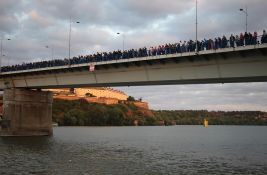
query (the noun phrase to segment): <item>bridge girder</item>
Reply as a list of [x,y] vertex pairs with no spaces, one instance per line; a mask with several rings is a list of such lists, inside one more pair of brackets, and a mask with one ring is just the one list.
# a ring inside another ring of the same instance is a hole
[[40,69],[14,72],[2,73],[0,79],[0,89],[11,88],[54,88],[77,87],[86,87],[91,86],[95,87],[104,86],[119,86],[154,85],[183,84],[196,84],[219,83],[263,82],[267,81],[267,59],[266,57],[267,45],[259,45],[257,46],[249,46],[238,48],[230,48],[222,50],[200,52],[196,55],[195,53],[187,53],[140,58],[126,59],[93,63],[95,66],[95,72],[89,72],[89,64],[55,67],[51,67],[44,69]]

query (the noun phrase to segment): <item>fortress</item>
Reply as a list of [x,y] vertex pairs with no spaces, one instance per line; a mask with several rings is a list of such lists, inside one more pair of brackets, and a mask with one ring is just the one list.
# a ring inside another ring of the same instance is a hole
[[[47,90],[53,92],[53,98],[55,99],[68,100],[70,101],[83,99],[90,103],[96,103],[109,105],[113,105],[117,104],[122,103],[126,104],[131,103],[138,107],[141,111],[144,110],[144,113],[148,113],[147,110],[149,110],[149,107],[147,102],[137,101],[127,101],[127,100],[129,96],[123,92],[118,90],[117,90],[110,88],[105,87],[101,88],[85,88],[65,89],[51,89]],[[0,116],[2,115],[3,111],[3,102],[1,94],[0,96]],[[152,115],[150,111],[149,114],[147,115]]]
[[83,97],[94,96],[100,98],[112,98],[124,101],[128,99],[126,98],[130,97],[124,93],[124,92],[110,88],[76,88],[74,91],[75,94],[79,97]]
[[102,87],[104,88],[84,88],[66,89],[49,89],[49,91],[52,91],[55,97],[58,96],[63,96],[74,97],[72,96],[79,97],[90,97],[105,98],[109,98],[116,99],[124,101],[129,97],[128,95],[121,91],[110,88]]
[[[127,104],[131,103],[133,104],[140,109],[149,110],[149,107],[147,102],[137,101],[127,101],[127,100],[129,96],[123,92],[121,91],[110,88],[102,87],[104,88],[85,88],[65,89],[51,89],[48,91],[52,91],[54,95],[53,97],[54,99],[71,100],[76,100],[83,99],[90,103],[96,103],[109,105],[113,105],[121,103]],[[149,115],[153,115],[151,114],[149,113]]]
[[121,101],[127,101],[128,95],[121,91],[110,88],[102,87],[104,88],[85,88],[65,89],[51,89],[48,91],[52,91],[54,95],[53,99],[73,100],[85,99],[87,101],[93,103],[97,103],[110,105],[113,104],[117,104]]

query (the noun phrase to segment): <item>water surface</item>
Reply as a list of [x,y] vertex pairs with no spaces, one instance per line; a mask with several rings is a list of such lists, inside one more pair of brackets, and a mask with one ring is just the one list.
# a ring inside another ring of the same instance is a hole
[[168,174],[173,175],[179,174],[183,175],[196,174],[248,174],[267,175],[267,127],[249,126],[211,126],[207,129],[200,126],[173,126],[169,127],[62,127],[54,128],[54,137],[0,138],[0,175],[30,174],[53,175],[71,175],[75,174],[88,175],[125,175],[129,174],[140,175],[164,175]]

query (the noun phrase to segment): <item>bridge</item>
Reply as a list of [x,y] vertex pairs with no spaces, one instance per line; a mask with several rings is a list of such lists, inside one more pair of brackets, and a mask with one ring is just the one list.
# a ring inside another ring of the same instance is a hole
[[[0,79],[0,89],[4,91],[4,117],[2,123],[2,135],[48,135],[52,134],[51,120],[52,102],[52,93],[39,91],[39,89],[75,87],[130,86],[155,85],[188,84],[229,83],[254,82],[267,82],[267,44],[258,44],[256,45],[245,46],[234,48],[229,48],[214,50],[201,51],[197,53],[193,52],[180,53],[128,59],[119,59],[115,60],[53,67],[7,72],[2,72]],[[94,67],[94,71],[89,70],[90,65]],[[29,89],[37,89],[35,92]],[[29,122],[24,122],[26,118]]]
[[[10,72],[2,72],[0,79],[0,89],[15,88],[41,89],[52,88],[80,87],[127,86],[150,85],[190,84],[225,83],[256,82],[262,82],[267,80],[267,61],[266,56],[267,44],[253,45],[242,47],[203,51],[196,53],[192,52],[136,58],[97,62],[82,64],[61,66]],[[92,64],[96,69],[90,72],[88,67]]]

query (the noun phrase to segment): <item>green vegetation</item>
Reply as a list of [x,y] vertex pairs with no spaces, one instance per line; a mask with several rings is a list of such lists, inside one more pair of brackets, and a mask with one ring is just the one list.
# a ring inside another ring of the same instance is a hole
[[84,100],[71,101],[61,100],[54,100],[53,107],[53,121],[57,123],[62,126],[133,126],[137,120],[139,126],[169,125],[202,125],[204,118],[208,120],[210,125],[267,125],[267,114],[263,112],[254,111],[250,112],[219,112],[197,111],[153,111],[154,116],[145,116],[147,115],[142,109],[138,109],[132,102],[132,97],[127,104],[107,105],[102,104],[90,103]]
[[127,99],[127,101],[135,101],[135,98],[131,96],[130,95]]
[[165,124],[168,125],[175,123],[178,125],[199,125],[203,124],[203,120],[206,119],[208,120],[210,125],[267,125],[267,114],[263,112],[255,111],[250,111],[240,112],[236,111],[232,112],[221,112],[223,111],[215,112],[203,111],[205,110],[201,111],[154,111],[154,114],[157,121],[162,120],[160,121],[165,121]]
[[129,126],[134,125],[134,121],[138,121],[139,125],[150,125],[154,124],[154,119],[150,117],[141,115],[141,113],[135,105],[130,103],[130,104],[105,105],[103,104],[89,103],[84,100],[71,101],[61,100],[54,100],[53,107],[53,121],[57,123],[62,126]]

